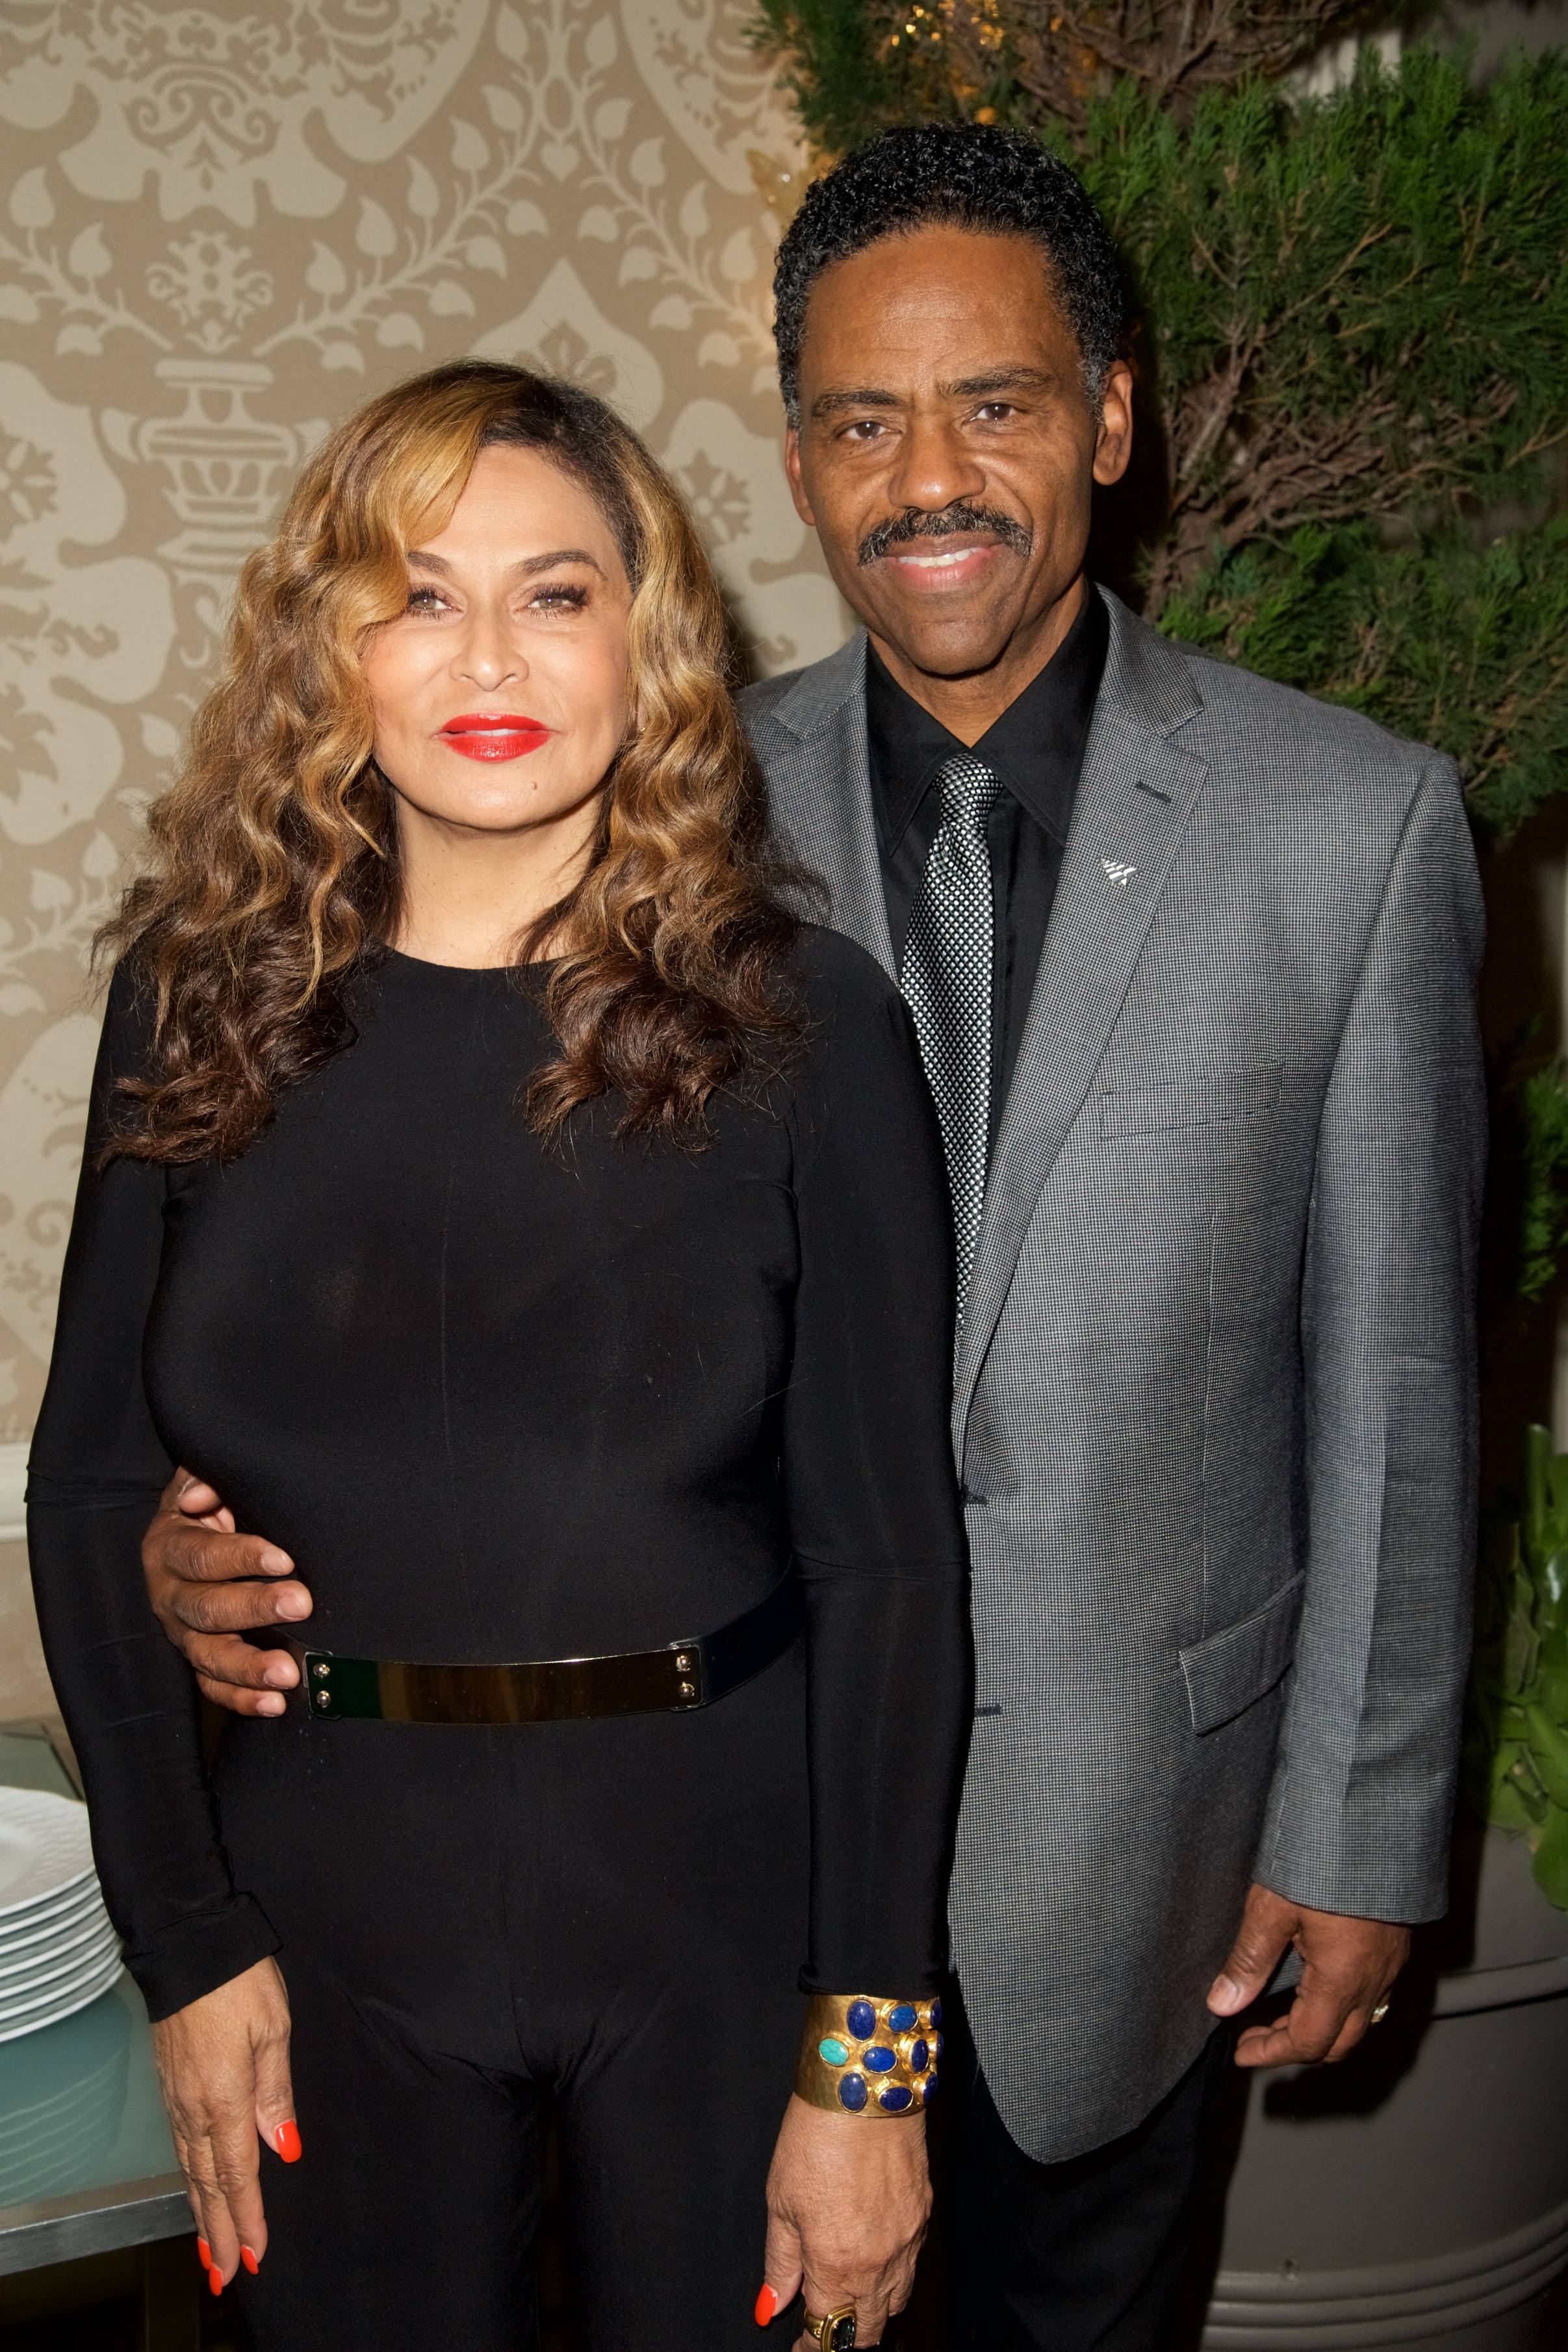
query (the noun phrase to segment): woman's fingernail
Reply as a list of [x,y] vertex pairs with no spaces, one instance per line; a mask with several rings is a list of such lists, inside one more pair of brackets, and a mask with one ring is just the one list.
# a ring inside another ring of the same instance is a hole
[[224,2287],[222,2273],[216,2265],[211,2265],[208,2270],[208,2282],[211,2293],[214,2297],[221,2296]]
[[197,2249],[200,2264],[204,2271],[212,2269],[212,2255],[209,2243],[204,2237],[198,2236],[197,2242]]
[[258,2259],[253,2250],[247,2245],[242,2244],[240,2251],[242,2263],[249,2273],[253,2276],[258,2274],[259,2265]]
[[756,2323],[758,2326],[768,2326],[776,2315],[780,2306],[778,2294],[771,2285],[764,2284],[757,2297],[754,2315]]
[[282,2159],[288,2164],[298,2161],[302,2154],[301,2141],[296,2122],[291,2118],[276,2126],[272,2135],[273,2145]]

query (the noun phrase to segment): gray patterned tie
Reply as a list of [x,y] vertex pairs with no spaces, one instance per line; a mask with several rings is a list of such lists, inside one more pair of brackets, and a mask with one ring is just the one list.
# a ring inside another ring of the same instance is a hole
[[994,772],[974,758],[956,756],[944,762],[937,778],[944,813],[914,908],[904,952],[900,984],[913,1014],[922,1057],[938,1113],[951,1191],[956,1246],[958,1302],[961,1318],[978,1232],[986,1182],[989,1118],[993,927],[991,873],[985,826],[1001,787]]

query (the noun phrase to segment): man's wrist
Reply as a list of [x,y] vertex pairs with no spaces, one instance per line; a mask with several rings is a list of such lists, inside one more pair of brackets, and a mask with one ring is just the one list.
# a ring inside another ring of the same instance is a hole
[[810,2105],[839,2114],[864,2117],[902,2119],[922,2115],[936,2095],[943,2048],[941,1999],[818,1994],[810,1999],[794,2085],[796,2095]]

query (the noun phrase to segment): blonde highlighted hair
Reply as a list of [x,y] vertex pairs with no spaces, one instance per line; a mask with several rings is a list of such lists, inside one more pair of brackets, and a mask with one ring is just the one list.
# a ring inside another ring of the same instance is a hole
[[392,792],[374,763],[371,711],[360,658],[370,634],[406,606],[408,547],[445,526],[481,448],[505,444],[537,449],[584,485],[613,528],[632,588],[629,628],[633,725],[608,778],[596,841],[580,880],[518,946],[520,961],[564,942],[545,992],[558,1051],[529,1087],[526,1114],[538,1132],[557,1133],[576,1106],[612,1091],[623,1098],[619,1128],[700,1145],[714,1090],[774,1066],[801,1025],[781,971],[796,926],[772,892],[762,786],[726,686],[727,628],[714,579],[680,494],[627,425],[584,389],[510,366],[466,360],[405,382],[369,403],[340,425],[304,467],[275,534],[244,566],[217,680],[197,711],[181,774],[149,813],[152,860],[99,939],[152,999],[152,1060],[110,1150],[164,1162],[235,1157],[271,1118],[279,1092],[321,1065],[350,1035],[343,988],[395,929],[401,889]]

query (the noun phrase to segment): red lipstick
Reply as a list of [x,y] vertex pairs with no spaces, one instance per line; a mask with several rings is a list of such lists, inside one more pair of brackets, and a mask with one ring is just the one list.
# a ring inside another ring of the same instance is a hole
[[553,730],[529,717],[502,712],[463,714],[447,721],[438,735],[454,750],[469,758],[488,761],[507,761],[523,756],[545,744]]

